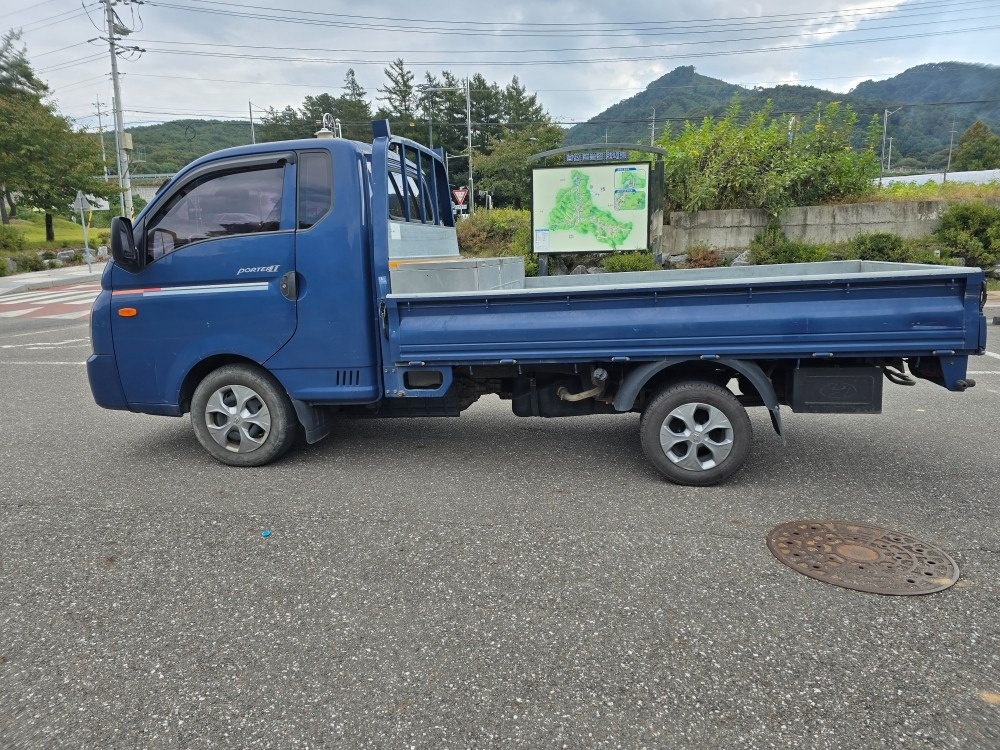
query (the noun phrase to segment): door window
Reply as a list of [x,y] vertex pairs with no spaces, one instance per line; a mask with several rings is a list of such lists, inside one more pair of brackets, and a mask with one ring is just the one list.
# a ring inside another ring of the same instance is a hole
[[182,188],[152,220],[147,235],[147,248],[148,262],[195,242],[226,236],[277,231],[280,227],[283,168],[280,163],[262,168],[209,175],[195,180]]

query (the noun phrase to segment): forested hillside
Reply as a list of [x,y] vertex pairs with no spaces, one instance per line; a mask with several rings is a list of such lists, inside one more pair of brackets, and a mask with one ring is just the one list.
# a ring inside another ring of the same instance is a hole
[[[698,121],[707,116],[721,116],[736,94],[745,113],[759,110],[771,99],[774,115],[782,117],[808,114],[819,104],[838,102],[850,105],[859,116],[855,142],[859,146],[868,121],[889,109],[888,134],[892,139],[892,166],[917,169],[936,169],[945,166],[953,127],[955,143],[977,119],[1000,134],[1000,67],[951,62],[920,65],[885,81],[865,81],[846,94],[808,86],[790,85],[750,89],[698,74],[693,66],[680,67],[649,84],[645,90],[614,105],[587,122],[566,131],[566,145],[608,142],[649,143],[654,113],[658,138],[667,127],[676,133],[686,121]],[[214,150],[251,142],[249,121],[180,120],[132,129],[135,146],[145,160],[134,167],[137,173],[173,172],[196,157]],[[422,140],[426,115],[423,111],[395,113],[386,109],[390,87],[373,95],[361,90],[352,96],[365,111],[351,118],[345,109],[344,94],[335,108],[320,97],[314,97],[320,111],[344,112],[347,137],[367,137],[368,129],[363,120],[368,116],[391,117],[413,127],[408,135]],[[510,127],[517,123],[491,118],[489,112],[504,108],[491,100],[513,92],[530,104],[531,118],[543,120],[541,105],[514,80],[506,89],[477,78],[473,98],[474,120],[482,122],[480,138],[503,123]],[[432,100],[443,111],[435,113],[435,141],[445,142],[451,152],[461,152],[464,144],[464,99],[461,92],[445,91]],[[295,131],[296,138],[318,126],[318,117],[307,111],[311,97],[307,97],[303,109],[270,112],[263,127],[258,124],[258,138],[291,136],[283,131],[301,119],[304,124]],[[406,106],[418,110],[425,102],[417,97],[419,90],[412,75],[404,82],[414,102]],[[426,85],[458,85],[459,80],[427,78]],[[383,102],[376,112],[367,101],[375,97]],[[398,60],[399,71],[389,68],[386,72],[406,73]]]
[[839,102],[850,105],[858,115],[859,127],[855,137],[860,142],[865,126],[873,115],[882,117],[885,109],[898,111],[890,114],[888,132],[893,141],[892,165],[917,168],[940,168],[946,164],[951,129],[955,130],[955,142],[978,118],[995,131],[1000,131],[1000,67],[951,62],[920,65],[888,80],[863,82],[847,94],[804,86],[783,86],[748,89],[697,74],[692,66],[678,68],[650,84],[644,91],[609,108],[586,123],[573,128],[567,133],[566,144],[603,143],[606,134],[609,141],[648,143],[655,109],[658,134],[667,126],[676,131],[687,120],[697,121],[706,116],[720,116],[737,93],[746,113],[759,110],[767,100],[773,101],[773,112],[778,115],[805,115],[819,103]]
[[176,120],[160,124],[131,128],[135,149],[134,154],[143,160],[132,165],[133,174],[172,173],[196,158],[216,150],[251,143],[250,121],[184,120]]

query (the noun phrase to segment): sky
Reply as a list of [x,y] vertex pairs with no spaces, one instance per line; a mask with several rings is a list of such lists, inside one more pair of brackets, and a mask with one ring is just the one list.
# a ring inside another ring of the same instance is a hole
[[[626,3],[577,0],[455,4],[392,0],[364,4],[339,0],[155,0],[112,4],[121,26],[132,31],[121,40],[122,101],[126,126],[188,118],[255,119],[271,107],[299,106],[306,95],[341,94],[346,71],[351,67],[376,107],[377,88],[385,85],[384,67],[400,57],[418,78],[446,70],[461,78],[478,72],[504,86],[515,75],[557,122],[571,124],[589,119],[616,102],[634,95],[675,67],[692,64],[700,74],[751,87],[793,82],[843,92],[868,79],[882,80],[921,63],[949,61],[1000,64],[1000,0],[815,0],[810,4],[773,0],[742,2],[719,0],[632,0]],[[104,3],[93,0],[0,0],[0,32],[20,28],[30,62],[50,87],[59,111],[84,127],[97,129],[97,100],[108,113],[112,96]]]

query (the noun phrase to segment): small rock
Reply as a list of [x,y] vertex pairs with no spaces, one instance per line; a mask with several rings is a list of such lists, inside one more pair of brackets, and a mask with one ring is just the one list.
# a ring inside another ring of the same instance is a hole
[[5,258],[3,259],[6,264],[7,275],[13,274],[17,272],[17,266],[13,259],[9,258]]
[[586,266],[582,265],[576,265],[572,270],[569,275],[580,275],[587,274],[588,270]]
[[62,261],[57,258],[55,259],[46,260],[45,263],[47,268],[58,268],[64,265],[63,261]]
[[64,262],[72,261],[75,254],[75,250],[61,250],[56,253],[56,258],[61,261]]
[[733,260],[731,264],[733,266],[745,266],[752,265],[751,256],[751,251],[748,249],[741,253],[735,258]]

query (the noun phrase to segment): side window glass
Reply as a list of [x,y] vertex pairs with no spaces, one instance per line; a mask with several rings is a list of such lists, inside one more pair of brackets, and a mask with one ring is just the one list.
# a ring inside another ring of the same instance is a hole
[[327,214],[332,207],[333,191],[333,175],[330,154],[325,152],[307,152],[301,154],[298,163],[297,229],[309,229]]
[[191,182],[172,198],[150,223],[146,244],[149,262],[194,242],[224,236],[277,231],[280,225],[281,199],[284,171],[280,163],[263,168],[209,175]]

